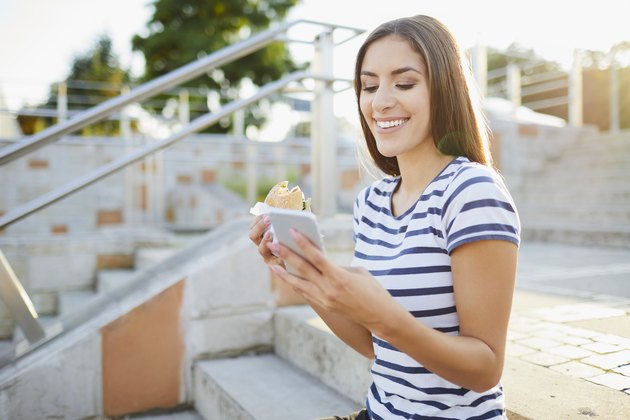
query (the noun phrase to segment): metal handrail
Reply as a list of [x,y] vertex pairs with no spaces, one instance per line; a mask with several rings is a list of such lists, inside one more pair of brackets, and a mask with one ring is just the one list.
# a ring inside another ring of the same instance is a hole
[[292,82],[307,78],[323,79],[329,81],[334,81],[327,78],[318,77],[304,71],[299,71],[290,74],[276,81],[269,83],[258,89],[256,93],[249,97],[231,102],[225,105],[218,111],[201,116],[194,120],[187,126],[163,140],[150,144],[144,148],[137,151],[121,157],[63,185],[41,196],[22,205],[0,217],[0,228],[3,228],[69,195],[78,191],[123,168],[175,143],[194,133],[204,129],[236,111],[246,107],[275,92]]
[[[225,48],[138,87],[128,93],[109,100],[76,116],[66,122],[60,123],[35,135],[26,138],[0,150],[0,164],[7,163],[56,140],[63,136],[104,118],[130,104],[148,98],[180,84],[214,68],[230,62],[265,46],[289,28],[301,22],[320,25],[329,28],[326,34],[331,35],[336,28],[353,30],[355,34],[340,43],[346,42],[364,31],[359,29],[303,20],[284,23],[241,42]],[[331,86],[336,79],[330,75],[315,75],[302,71],[298,71],[263,86],[254,94],[247,98],[230,102],[217,111],[199,117],[177,132],[166,138],[115,160],[69,182],[56,189],[14,209],[0,218],[0,228],[3,228],[106,177],[151,154],[167,147],[215,123],[221,119],[272,94],[292,82],[307,78],[322,80]],[[29,343],[39,342],[48,335],[39,322],[31,300],[0,251],[0,298],[10,304],[9,308],[16,323],[24,332]]]
[[[0,165],[5,164],[55,141],[64,135],[75,131],[97,121],[118,110],[132,103],[141,101],[194,78],[222,65],[226,64],[257,50],[276,40],[277,36],[285,32],[290,28],[300,23],[315,24],[333,29],[344,29],[354,31],[357,35],[363,31],[360,29],[306,20],[296,20],[283,23],[244,40],[224,48],[198,60],[177,69],[135,88],[128,93],[108,100],[88,110],[65,122],[60,123],[13,144],[0,149]],[[345,42],[354,37],[349,37],[338,44]]]

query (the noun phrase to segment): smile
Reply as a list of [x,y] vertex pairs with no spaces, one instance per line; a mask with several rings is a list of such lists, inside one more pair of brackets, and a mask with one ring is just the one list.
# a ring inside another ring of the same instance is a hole
[[399,120],[381,121],[375,121],[377,126],[380,128],[386,128],[397,127],[402,125],[408,121],[410,119],[397,119]]

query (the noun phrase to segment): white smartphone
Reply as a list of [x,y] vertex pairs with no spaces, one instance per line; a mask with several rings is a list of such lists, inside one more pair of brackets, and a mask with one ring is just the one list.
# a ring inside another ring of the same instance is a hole
[[[280,243],[286,246],[296,253],[302,256],[302,252],[291,236],[289,230],[292,228],[300,232],[304,235],[320,249],[324,249],[321,235],[317,223],[317,219],[315,215],[308,211],[273,208],[269,213],[275,236]],[[295,273],[294,269],[287,262],[287,270],[291,273]]]

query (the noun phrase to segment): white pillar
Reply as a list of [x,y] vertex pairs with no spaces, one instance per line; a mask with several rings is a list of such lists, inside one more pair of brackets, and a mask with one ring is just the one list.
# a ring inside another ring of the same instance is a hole
[[[311,141],[311,182],[313,209],[321,217],[330,217],[336,214],[337,208],[336,199],[339,181],[337,173],[336,154],[336,135],[332,81],[325,81],[317,80],[315,84],[315,97],[312,106]],[[333,78],[333,38],[331,32],[323,32],[315,42],[315,55],[312,66],[313,74]]]
[[573,64],[571,72],[569,76],[569,108],[568,116],[570,125],[577,126],[581,126],[583,122],[583,98],[582,75],[582,66],[583,56],[581,51],[575,49],[573,57]]
[[610,115],[610,124],[609,131],[612,133],[618,133],[620,129],[619,110],[619,93],[618,64],[616,58],[616,54],[617,50],[614,46],[609,52],[610,60]]
[[507,88],[508,98],[514,106],[515,108],[521,105],[521,71],[518,65],[511,63],[507,65]]
[[476,81],[481,98],[485,98],[487,94],[487,53],[485,45],[477,43],[473,49],[472,54],[472,69],[475,81]]
[[58,84],[57,91],[58,91],[57,98],[57,109],[58,123],[64,122],[67,120],[68,112],[67,87],[67,85],[64,81]]

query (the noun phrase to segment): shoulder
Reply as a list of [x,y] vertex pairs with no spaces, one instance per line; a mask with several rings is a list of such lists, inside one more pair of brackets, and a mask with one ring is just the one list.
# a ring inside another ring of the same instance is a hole
[[510,195],[500,174],[494,169],[488,166],[476,162],[472,162],[465,158],[458,158],[453,162],[446,188],[444,196],[447,205],[449,201],[463,194],[469,196],[473,196],[478,195],[482,196],[487,195],[493,196],[498,195],[511,199]]

